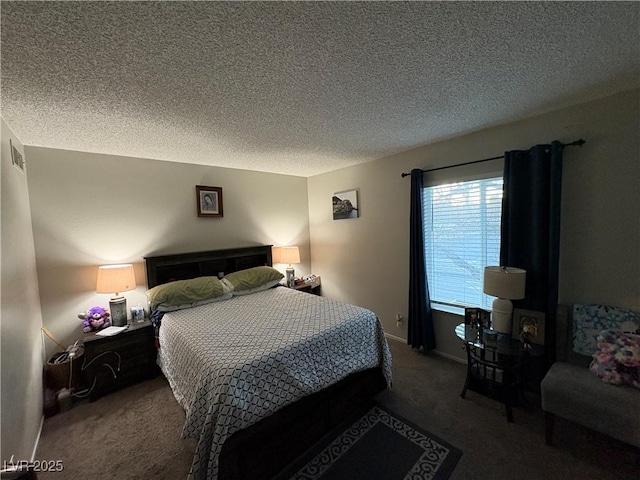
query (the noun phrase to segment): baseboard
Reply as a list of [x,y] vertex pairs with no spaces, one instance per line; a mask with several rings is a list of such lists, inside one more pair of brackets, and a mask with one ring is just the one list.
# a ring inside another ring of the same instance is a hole
[[42,414],[41,419],[40,426],[38,432],[35,442],[31,457],[31,463],[33,463],[34,462],[37,451],[38,445],[39,447],[39,442],[41,435],[44,423],[45,418]]
[[[433,350],[432,353],[436,354],[445,358],[455,361],[459,363],[465,364],[467,363],[465,359],[443,352],[437,350]],[[385,331],[385,337],[391,340],[405,344],[407,343],[407,340],[387,333]]]
[[400,337],[395,336],[387,333],[385,332],[384,334],[386,338],[399,342],[406,344],[407,340]]
[[466,360],[462,358],[443,352],[437,350],[433,350],[433,354],[434,352],[435,354],[443,357],[457,362],[466,365]]

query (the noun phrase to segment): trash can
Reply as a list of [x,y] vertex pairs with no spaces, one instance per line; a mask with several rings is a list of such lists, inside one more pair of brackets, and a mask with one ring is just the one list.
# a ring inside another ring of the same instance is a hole
[[84,355],[84,351],[83,347],[78,347],[75,356],[71,358],[68,351],[60,352],[56,353],[47,361],[45,379],[46,387],[51,389],[56,392],[63,388],[69,388],[76,389],[80,383],[81,368]]

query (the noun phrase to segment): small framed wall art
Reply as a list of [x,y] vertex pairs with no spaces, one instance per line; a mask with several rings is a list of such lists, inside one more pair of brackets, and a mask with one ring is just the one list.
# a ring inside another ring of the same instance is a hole
[[197,208],[197,213],[198,217],[223,217],[223,206],[222,187],[215,187],[198,185],[196,186]]
[[355,218],[359,217],[358,202],[358,190],[351,190],[349,191],[335,193],[332,198],[333,212],[333,220]]

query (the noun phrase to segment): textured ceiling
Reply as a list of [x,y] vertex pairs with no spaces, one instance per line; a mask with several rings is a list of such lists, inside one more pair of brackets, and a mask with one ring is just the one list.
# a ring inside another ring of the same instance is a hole
[[640,3],[634,2],[406,2],[246,2],[1,2],[2,115],[24,144],[308,176],[379,158],[428,143],[640,86]]

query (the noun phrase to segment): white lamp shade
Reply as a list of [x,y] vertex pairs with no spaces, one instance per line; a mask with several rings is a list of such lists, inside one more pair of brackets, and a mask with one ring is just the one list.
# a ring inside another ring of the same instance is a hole
[[96,291],[98,293],[116,294],[122,292],[133,290],[136,286],[134,270],[132,264],[122,264],[118,265],[99,266],[98,273]]
[[272,264],[281,263],[281,257],[282,247],[277,246],[273,246],[272,249]]
[[512,267],[492,266],[486,266],[484,270],[483,292],[488,295],[504,299],[522,299],[525,295],[525,291],[526,271],[522,269]]
[[300,257],[299,250],[298,246],[290,246],[288,247],[280,247],[281,249],[280,263],[295,264],[300,263]]

